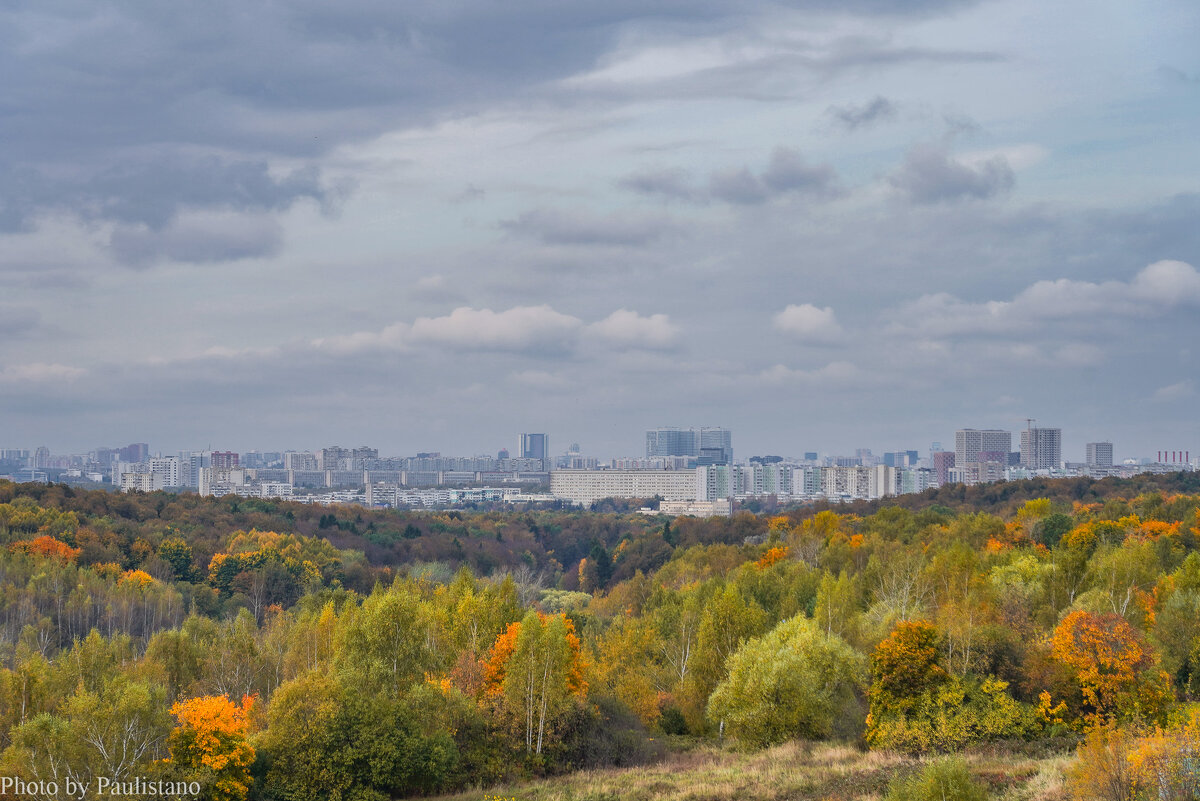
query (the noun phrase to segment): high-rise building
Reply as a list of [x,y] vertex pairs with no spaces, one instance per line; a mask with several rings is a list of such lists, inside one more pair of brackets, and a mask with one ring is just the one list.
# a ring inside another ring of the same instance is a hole
[[240,459],[239,454],[231,451],[225,452],[217,452],[215,451],[211,453],[210,463],[212,468],[219,470],[225,470],[239,467]]
[[548,435],[544,433],[521,433],[519,437],[518,448],[519,458],[538,459],[545,460],[549,456]]
[[120,449],[120,460],[134,463],[146,461],[149,457],[149,447],[147,443],[133,443]]
[[956,453],[948,451],[932,451],[932,467],[939,487],[950,482],[950,469],[955,466]]
[[1061,466],[1061,428],[1038,428],[1030,427],[1021,432],[1020,449],[1022,466],[1032,470],[1045,470],[1056,469]]
[[917,451],[909,450],[904,451],[890,452],[884,452],[882,463],[886,466],[902,467],[909,466],[913,466],[917,464],[919,455]]
[[284,469],[296,471],[314,471],[318,470],[318,461],[316,455],[310,452],[296,452],[290,451],[283,454]]
[[181,451],[179,455],[180,463],[180,471],[179,480],[181,486],[198,488],[201,470],[210,466],[209,456],[205,452],[199,451]]
[[337,446],[330,446],[322,449],[317,455],[320,470],[337,470],[341,469],[341,463],[342,459],[350,457],[350,450]]
[[1094,442],[1086,444],[1086,464],[1090,467],[1113,467],[1113,444],[1110,442]]
[[183,486],[181,479],[181,460],[177,457],[159,457],[148,459],[148,472],[159,476],[160,484],[158,488]]
[[646,431],[646,458],[674,456],[698,456],[695,429],[686,429],[675,427],[665,427]]
[[699,465],[723,464],[731,464],[733,460],[732,438],[731,431],[718,427],[685,428],[673,427],[664,427],[646,431],[646,458],[682,456],[695,458]]
[[698,463],[702,465],[713,464],[731,464],[733,460],[733,452],[731,438],[731,431],[718,427],[702,427],[699,431],[699,437]]
[[36,469],[43,469],[49,467],[50,458],[51,454],[49,448],[45,446],[39,446],[34,453],[32,467]]
[[0,461],[5,461],[18,463],[24,466],[28,460],[30,455],[28,450],[22,449],[4,449],[0,451]]
[[1011,450],[1012,439],[1011,432],[1002,430],[985,430],[965,429],[956,431],[955,440],[955,465],[960,466],[981,461],[980,456],[981,452],[1008,454]]

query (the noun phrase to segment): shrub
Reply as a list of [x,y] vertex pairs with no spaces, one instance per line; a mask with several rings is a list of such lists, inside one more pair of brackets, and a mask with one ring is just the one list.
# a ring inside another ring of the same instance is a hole
[[972,742],[1022,738],[1037,730],[1036,713],[1032,707],[1018,702],[1007,693],[1007,683],[989,677],[981,683],[954,678],[912,700],[907,710],[886,712],[871,718],[867,738],[872,747],[893,749],[910,753],[956,750]]
[[1116,727],[1101,726],[1092,729],[1078,747],[1077,760],[1067,771],[1067,781],[1074,797],[1082,801],[1130,801],[1133,797],[1134,782],[1128,759],[1128,754],[1134,739],[1126,732]]
[[885,801],[986,801],[986,790],[971,777],[967,764],[961,757],[946,757],[930,763],[919,773],[906,779],[895,780],[889,786]]
[[981,785],[972,778],[965,760],[960,757],[946,757],[928,764],[917,775],[902,779],[897,779],[888,785],[888,792],[883,801],[984,801],[988,796]]

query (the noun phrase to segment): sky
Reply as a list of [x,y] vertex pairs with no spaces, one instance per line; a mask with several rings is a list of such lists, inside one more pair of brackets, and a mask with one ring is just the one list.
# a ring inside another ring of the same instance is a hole
[[0,12],[0,447],[76,452],[139,441],[167,454],[183,449],[281,450],[369,444],[387,455],[488,453],[515,446],[518,432],[547,432],[555,454],[573,443],[597,457],[640,454],[647,427],[708,425],[731,428],[736,456],[951,447],[956,428],[1062,427],[1065,459],[1082,460],[1086,441],[1114,441],[1117,459],[1200,447],[1200,5],[1193,0],[739,0],[507,0],[347,0],[343,2],[12,0]]

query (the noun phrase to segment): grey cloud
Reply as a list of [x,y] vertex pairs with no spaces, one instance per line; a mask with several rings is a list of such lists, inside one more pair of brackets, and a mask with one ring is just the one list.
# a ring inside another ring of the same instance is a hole
[[761,180],[750,172],[748,168],[717,171],[712,174],[709,184],[709,191],[712,196],[726,202],[746,205],[764,203],[770,196],[768,189]]
[[827,53],[814,61],[814,65],[826,70],[838,70],[919,62],[950,63],[986,63],[1004,61],[1006,56],[996,52],[922,47],[896,47],[886,40],[873,37],[844,37],[836,42],[835,46]]
[[872,125],[881,121],[893,119],[896,115],[896,106],[884,96],[877,96],[866,104],[859,106],[852,105],[836,106],[831,106],[827,109],[827,113],[841,127],[847,130],[854,130]]
[[757,176],[746,166],[715,171],[710,174],[707,186],[702,188],[693,185],[689,172],[679,169],[664,169],[641,171],[625,177],[618,183],[621,187],[643,194],[697,202],[719,201],[740,205],[756,205],[786,193],[796,192],[827,196],[836,194],[836,172],[829,164],[810,165],[794,150],[778,146],[773,152],[765,169]]
[[1200,86],[1200,73],[1190,74],[1174,66],[1161,66],[1158,71],[1172,81],[1192,86]]
[[640,171],[624,177],[618,182],[618,186],[641,194],[654,195],[684,200],[697,200],[697,191],[693,185],[690,173],[682,169],[674,169],[653,169]]
[[96,176],[81,189],[81,206],[97,205],[96,215],[125,222],[141,222],[157,229],[170,221],[181,208],[225,207],[240,211],[267,211],[284,209],[300,198],[309,198],[325,205],[333,199],[321,186],[317,170],[312,167],[302,168],[278,179],[272,176],[265,161],[227,161],[211,156],[197,159],[160,159],[144,164],[124,164],[109,169]]
[[6,305],[0,305],[0,337],[11,339],[28,335],[41,321],[41,315],[35,308]]
[[974,167],[954,159],[943,145],[922,144],[914,147],[909,151],[901,168],[888,179],[892,185],[917,203],[930,204],[967,197],[985,199],[1010,190],[1016,181],[1013,172],[1004,156],[996,156]]
[[41,212],[68,209],[86,218],[144,224],[160,229],[184,209],[224,208],[242,211],[279,211],[306,197],[318,203],[327,214],[334,211],[344,189],[332,191],[323,186],[316,167],[303,167],[276,179],[265,161],[229,160],[215,156],[195,157],[177,155],[170,158],[159,156],[147,161],[118,157],[115,164],[84,179],[43,174],[27,166],[7,169],[0,162],[0,231],[16,232],[30,229],[31,219]]
[[643,215],[614,214],[603,217],[543,208],[530,211],[513,220],[502,222],[503,227],[512,232],[536,238],[547,244],[564,245],[645,246],[676,229],[674,222],[665,217],[647,217]]
[[[280,179],[269,175],[264,163],[279,157],[311,163],[337,146],[530,93],[596,65],[630,30],[716,34],[745,27],[747,20],[779,13],[776,3],[724,0],[581,3],[521,0],[512,3],[356,0],[333,7],[317,0],[280,4],[240,3],[229,0],[161,6],[107,0],[48,3],[18,0],[0,9],[0,139],[0,230],[24,230],[41,212],[61,210],[160,227],[183,207],[277,210],[302,197],[329,200],[311,166]],[[799,0],[785,5],[796,11],[891,16],[925,16],[972,4],[975,0]],[[862,44],[850,43],[835,56],[843,62],[861,59]]]
[[836,173],[830,165],[808,165],[796,151],[785,148],[776,148],[766,169],[762,175],[762,181],[770,189],[778,193],[797,191],[813,191],[824,193],[830,190],[836,179]]
[[[0,134],[16,160],[85,163],[89,155],[137,146],[167,147],[205,145],[237,150],[312,156],[348,140],[370,136],[395,125],[426,121],[439,110],[495,100],[590,67],[632,27],[727,30],[776,8],[763,0],[742,3],[731,0],[583,3],[520,0],[509,3],[358,0],[331,6],[317,0],[283,4],[239,3],[232,0],[177,4],[168,9],[149,4],[77,0],[51,4],[19,0],[0,11],[1,105],[22,110],[0,119]],[[822,0],[792,4],[795,9],[893,15],[926,14],[968,4],[962,0],[902,1],[843,3]]]
[[1200,262],[1200,226],[1195,225],[1200,216],[1200,193],[1177,194],[1163,202],[1147,208],[1094,212],[1087,214],[1083,224],[1094,237],[1086,251],[1087,241],[1079,242],[1079,252],[1105,252],[1112,248],[1131,247],[1154,258],[1178,258],[1194,263]]
[[274,255],[282,247],[282,229],[278,222],[267,216],[239,214],[227,216],[194,216],[178,218],[159,230],[143,225],[117,226],[110,236],[110,249],[117,258],[132,265],[141,267],[162,261],[193,263],[219,262]]

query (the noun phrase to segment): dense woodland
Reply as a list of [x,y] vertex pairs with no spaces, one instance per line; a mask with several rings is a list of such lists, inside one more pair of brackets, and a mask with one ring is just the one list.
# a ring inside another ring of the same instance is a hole
[[161,493],[122,495],[57,486],[0,484],[0,773],[28,781],[149,778],[200,783],[209,799],[379,799],[428,794],[583,768],[654,761],[667,749],[702,740],[752,750],[792,740],[836,740],[870,750],[919,754],[954,752],[985,742],[1055,742],[1078,750],[1069,781],[1079,798],[1193,798],[1200,787],[1200,584],[1200,476],[1177,474],[1120,481],[1059,480],[958,487],[873,504],[739,512],[729,519],[667,518],[617,512],[555,510],[406,512]]

